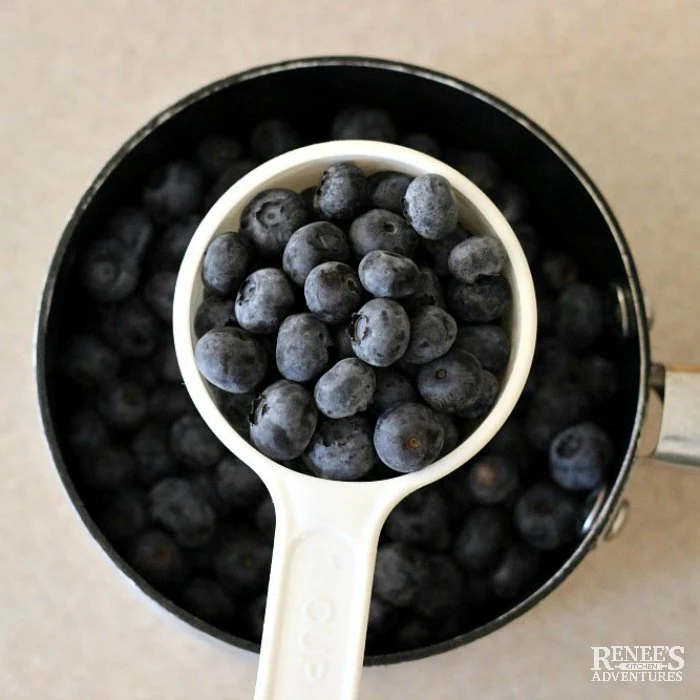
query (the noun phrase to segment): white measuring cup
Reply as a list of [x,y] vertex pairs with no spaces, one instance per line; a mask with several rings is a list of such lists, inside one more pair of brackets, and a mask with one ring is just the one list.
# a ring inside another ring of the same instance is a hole
[[[301,148],[272,159],[240,179],[216,202],[197,228],[180,268],[174,297],[173,322],[176,354],[186,387],[199,413],[221,442],[260,475],[272,495],[276,514],[276,529],[255,696],[255,700],[352,700],[358,696],[378,538],[385,519],[397,503],[412,492],[448,474],[478,453],[502,426],[518,400],[530,370],[536,338],[536,301],[531,273],[518,239],[498,209],[477,187],[457,171],[428,155],[396,145],[370,141],[335,141]],[[233,429],[214,403],[213,391],[195,365],[193,319],[204,294],[201,278],[202,258],[211,239],[222,232],[238,230],[241,212],[253,196],[266,189],[282,187],[300,191],[318,184],[324,169],[343,160],[355,163],[367,174],[390,169],[414,176],[424,173],[438,173],[450,181],[458,203],[460,223],[475,233],[499,238],[509,257],[503,273],[511,286],[512,304],[507,321],[511,339],[511,353],[497,401],[485,419],[462,444],[423,470],[373,482],[340,482],[321,479],[290,470],[263,455]]]

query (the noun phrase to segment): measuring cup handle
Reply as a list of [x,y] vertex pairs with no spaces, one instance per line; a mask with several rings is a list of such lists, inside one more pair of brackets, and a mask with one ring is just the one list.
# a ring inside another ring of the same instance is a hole
[[277,515],[274,548],[255,696],[256,700],[354,700],[358,695],[363,660],[368,614],[379,533],[390,505],[381,506],[361,485],[306,479],[299,485],[286,479],[271,489]]

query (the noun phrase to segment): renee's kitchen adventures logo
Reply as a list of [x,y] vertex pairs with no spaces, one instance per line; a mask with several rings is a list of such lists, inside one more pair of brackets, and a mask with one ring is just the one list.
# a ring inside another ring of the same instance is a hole
[[592,646],[593,660],[591,682],[682,682],[682,671],[685,662],[683,657],[686,649],[682,646],[654,645],[630,646]]

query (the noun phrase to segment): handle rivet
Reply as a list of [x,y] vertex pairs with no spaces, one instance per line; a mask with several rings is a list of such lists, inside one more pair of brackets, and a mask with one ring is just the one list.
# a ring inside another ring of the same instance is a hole
[[628,519],[630,507],[628,499],[623,499],[618,506],[618,507],[604,536],[605,541],[611,541],[620,534]]

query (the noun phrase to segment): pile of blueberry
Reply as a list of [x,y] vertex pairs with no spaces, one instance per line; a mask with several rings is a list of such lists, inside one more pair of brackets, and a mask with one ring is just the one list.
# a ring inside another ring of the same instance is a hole
[[[458,211],[452,187],[442,175],[426,174],[413,178],[394,172],[380,172],[368,177],[352,163],[340,163],[325,170],[309,207],[300,195],[289,189],[270,189],[256,195],[242,211],[240,231],[221,233],[209,243],[202,263],[202,279],[209,296],[200,304],[194,323],[199,337],[194,354],[200,373],[223,393],[222,406],[228,406],[227,394],[234,394],[238,415],[235,423],[259,450],[274,460],[287,461],[303,458],[303,464],[313,475],[349,481],[367,476],[380,461],[395,472],[417,471],[453,449],[464,436],[464,429],[488,412],[500,391],[500,380],[470,352],[475,338],[491,338],[498,351],[498,362],[481,354],[489,369],[501,370],[510,353],[509,335],[497,323],[510,306],[510,286],[500,274],[507,257],[498,239],[471,235],[458,224]],[[431,263],[437,252],[448,275],[440,279]]]
[[[67,308],[58,363],[65,381],[59,393],[67,408],[54,416],[68,467],[91,516],[122,557],[150,584],[182,608],[222,630],[255,642],[260,639],[275,522],[273,504],[257,475],[224,448],[199,417],[183,385],[174,353],[171,324],[173,290],[179,264],[204,211],[234,182],[260,162],[303,143],[291,124],[273,119],[252,129],[245,150],[239,135],[207,135],[192,152],[177,151],[142,184],[140,197],[104,214],[103,224],[76,257],[75,275],[81,290],[80,314]],[[368,633],[368,654],[417,648],[462,634],[502,614],[554,573],[576,544],[580,523],[601,484],[614,477],[615,451],[610,436],[617,404],[618,369],[607,354],[613,346],[604,326],[601,290],[587,282],[577,261],[562,250],[562,233],[533,228],[524,190],[504,180],[498,165],[485,152],[442,148],[430,135],[399,133],[390,115],[379,109],[354,107],[343,110],[318,138],[369,138],[400,142],[442,158],[468,176],[497,203],[520,239],[534,272],[539,306],[538,346],[530,378],[515,413],[483,452],[448,477],[407,497],[391,514],[381,534]],[[299,221],[293,228],[310,231],[287,240],[269,238],[271,257],[282,255],[283,288],[298,291],[279,317],[280,331],[291,338],[279,355],[267,330],[249,332],[259,319],[253,293],[245,282],[238,312],[230,277],[216,277],[217,265],[207,266],[207,285],[213,290],[197,317],[197,332],[204,337],[213,330],[264,346],[269,365],[259,387],[279,368],[286,391],[309,394],[302,384],[309,374],[329,372],[356,352],[343,325],[336,326],[301,308],[301,280],[329,261],[336,279],[347,278],[359,309],[365,285],[381,304],[383,289],[373,272],[384,256],[372,255],[377,228],[392,223],[382,238],[400,243],[407,226],[399,206],[408,184],[402,175],[374,179],[371,205],[388,213],[342,217],[355,220],[355,236],[332,221]],[[429,264],[433,272],[421,272],[413,307],[399,296],[399,304],[413,315],[425,307],[442,320],[446,303],[459,324],[453,347],[476,358],[486,372],[497,375],[508,361],[508,342],[495,318],[459,318],[449,292],[444,303],[439,288],[450,276],[450,253],[465,235],[458,231],[439,241],[408,234],[409,247],[389,251]],[[376,385],[366,414],[386,411],[399,397],[416,400],[422,365],[413,363],[430,344],[389,368],[371,366]],[[239,235],[221,238],[219,255],[242,268],[238,276],[281,280],[282,272],[255,274],[249,241]],[[221,391],[221,407],[238,430],[246,431],[250,395]],[[323,440],[334,443],[338,402],[331,400],[321,424],[329,426],[310,464],[325,464]],[[444,450],[458,438],[460,424],[438,411]],[[318,354],[297,353],[293,345],[316,332]],[[307,195],[293,199],[300,217],[312,215]],[[339,266],[370,257],[359,276]],[[330,260],[309,259],[297,251],[329,250]],[[325,407],[328,394],[321,384],[318,400]],[[351,427],[364,421],[355,416],[344,419]],[[500,284],[495,276],[473,284]],[[331,374],[327,384],[344,380]]]

